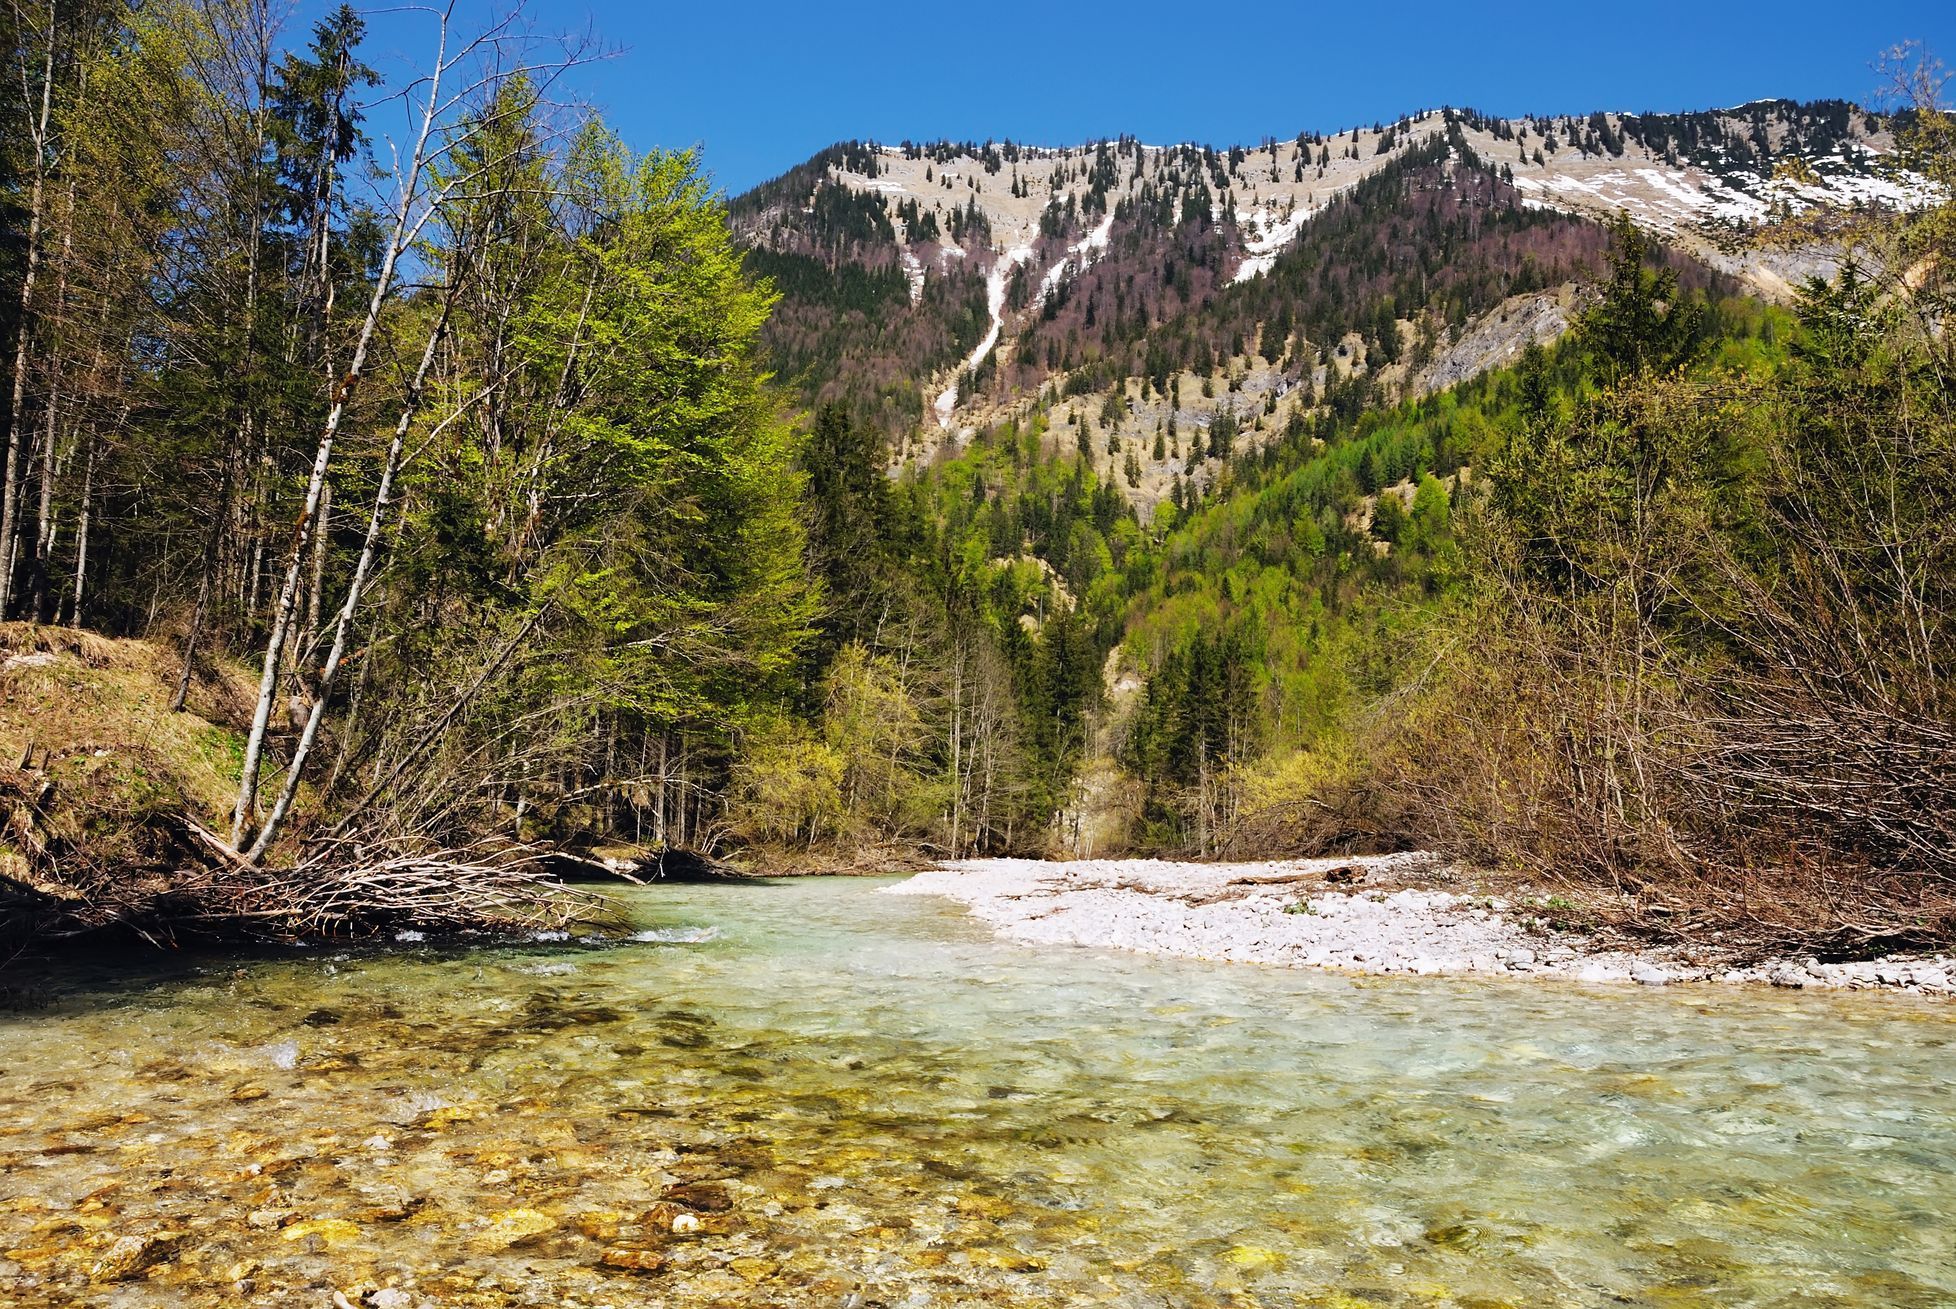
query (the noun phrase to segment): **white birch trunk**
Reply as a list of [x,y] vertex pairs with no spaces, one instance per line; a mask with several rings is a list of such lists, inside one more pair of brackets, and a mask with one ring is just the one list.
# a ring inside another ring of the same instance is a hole
[[398,261],[420,232],[429,215],[414,216],[420,184],[441,101],[443,73],[447,65],[446,49],[447,31],[445,20],[416,139],[403,175],[389,243],[344,377],[337,384],[312,464],[306,492],[273,614],[230,832],[232,846],[239,849],[255,806],[267,731],[277,692],[282,656],[293,625],[294,610],[307,545],[310,540],[337,435],[352,394],[365,369],[368,354],[383,311],[391,295]]

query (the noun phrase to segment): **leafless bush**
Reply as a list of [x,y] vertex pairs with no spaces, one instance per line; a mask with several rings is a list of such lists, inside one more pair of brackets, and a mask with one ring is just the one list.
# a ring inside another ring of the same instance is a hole
[[1378,766],[1434,845],[1598,893],[1605,915],[1642,930],[1748,951],[1798,949],[1844,954],[1946,944],[1956,937],[1956,733],[1940,651],[1948,597],[1938,592],[1944,536],[1926,525],[1868,512],[1881,500],[1917,515],[1935,511],[1908,487],[1861,498],[1861,513],[1826,506],[1827,485],[1810,458],[1803,467],[1784,461],[1763,521],[1739,544],[1707,532],[1696,567],[1679,567],[1678,552],[1613,551],[1605,586],[1576,600],[1515,584],[1466,623],[1476,638],[1378,754]]

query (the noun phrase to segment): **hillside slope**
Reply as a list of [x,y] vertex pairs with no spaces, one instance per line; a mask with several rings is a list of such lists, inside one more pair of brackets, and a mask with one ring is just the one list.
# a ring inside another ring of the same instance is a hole
[[[1074,402],[1062,419],[1138,504],[1158,503],[1177,475],[1205,476],[1182,436],[1227,415],[1252,447],[1300,413],[1337,401],[1337,384],[1359,376],[1397,396],[1456,382],[1556,333],[1577,283],[1595,276],[1607,221],[1623,215],[1665,239],[1691,288],[1716,280],[1776,299],[1834,262],[1825,240],[1760,240],[1767,226],[1804,213],[1920,203],[1928,186],[1895,166],[1892,123],[1847,102],[1764,101],[1709,113],[1503,119],[1452,109],[1246,146],[1147,146],[1129,137],[1060,149],[991,142],[837,146],[734,202],[733,217],[755,270],[773,277],[784,299],[767,336],[781,373],[809,402],[843,400],[891,437],[893,463],[925,458],[1016,411],[1045,387]],[[1229,404],[1193,403],[1196,391],[1229,393]]]

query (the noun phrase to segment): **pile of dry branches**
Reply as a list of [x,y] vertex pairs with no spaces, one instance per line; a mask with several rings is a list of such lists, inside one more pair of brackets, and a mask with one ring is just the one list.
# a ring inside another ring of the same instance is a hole
[[218,836],[178,810],[110,814],[118,836],[112,844],[84,838],[90,821],[60,811],[56,803],[73,805],[41,770],[29,767],[0,772],[0,817],[13,855],[0,870],[0,931],[16,937],[67,938],[123,930],[156,944],[312,937],[359,938],[408,928],[429,933],[552,929],[605,918],[609,906],[602,896],[564,886],[546,872],[547,852],[503,841],[441,850],[405,842],[365,842],[351,838],[318,844],[291,867],[269,868],[248,863]]

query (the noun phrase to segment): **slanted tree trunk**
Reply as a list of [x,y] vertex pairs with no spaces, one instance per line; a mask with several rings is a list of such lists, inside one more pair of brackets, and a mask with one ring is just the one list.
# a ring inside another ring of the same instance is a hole
[[336,440],[350,400],[365,372],[369,352],[383,312],[391,298],[398,263],[434,212],[432,204],[415,213],[421,198],[421,183],[444,93],[442,77],[448,66],[445,22],[416,137],[400,179],[400,193],[386,250],[344,375],[335,388],[309,473],[307,489],[286,556],[284,574],[274,605],[230,835],[233,846],[242,850],[244,835],[256,805],[265,741],[280,678],[282,658],[294,624],[295,608],[305,555],[315,524]]
[[[313,747],[342,663],[355,616],[377,555],[379,543],[386,524],[393,483],[401,466],[406,440],[424,395],[427,378],[446,330],[455,299],[455,284],[451,284],[436,323],[430,332],[387,451],[360,552],[345,597],[335,621],[333,644],[320,668],[311,708],[287,770],[285,781],[271,811],[245,855],[248,860],[260,860],[282,826],[300,784],[303,769]],[[316,594],[321,580],[316,572],[314,584]]]

